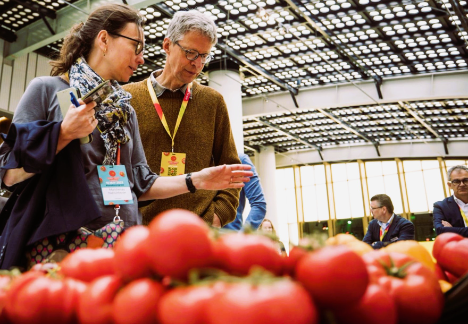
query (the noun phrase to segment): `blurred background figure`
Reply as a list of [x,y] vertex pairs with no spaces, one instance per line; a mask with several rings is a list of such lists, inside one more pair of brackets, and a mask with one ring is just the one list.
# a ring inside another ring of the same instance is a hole
[[235,230],[239,231],[243,225],[243,213],[245,208],[246,198],[249,202],[251,208],[249,213],[245,222],[246,226],[250,225],[254,229],[256,230],[262,222],[266,214],[266,202],[260,180],[254,165],[247,154],[243,154],[239,154],[239,158],[242,164],[250,165],[253,175],[250,180],[241,191],[237,211],[236,219],[232,222],[224,226],[225,229]]
[[276,232],[273,224],[270,219],[264,218],[258,229],[260,231],[262,231],[267,233],[271,233],[275,235],[276,237],[276,241],[278,245],[278,248],[279,252],[282,256],[286,256],[287,255],[286,250],[283,243],[282,243],[276,235]]
[[370,244],[375,249],[379,249],[392,243],[404,240],[415,240],[415,235],[414,224],[410,221],[403,218],[393,213],[394,207],[390,197],[384,194],[379,194],[371,197],[370,208],[374,219],[369,224],[367,232],[363,240],[364,242]]
[[450,168],[447,173],[448,185],[453,191],[453,195],[435,203],[434,202],[433,219],[434,226],[437,235],[446,232],[453,232],[468,238],[468,221],[467,217],[468,213],[468,168],[463,165],[458,165]]

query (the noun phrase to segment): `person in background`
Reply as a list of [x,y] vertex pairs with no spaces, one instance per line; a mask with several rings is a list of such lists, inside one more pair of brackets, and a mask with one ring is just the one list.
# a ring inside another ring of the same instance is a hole
[[245,206],[246,198],[249,202],[251,208],[249,213],[245,222],[248,227],[249,225],[256,230],[264,219],[266,214],[266,203],[259,177],[252,162],[247,154],[239,153],[239,158],[242,164],[250,165],[253,175],[250,180],[241,191],[237,211],[236,219],[232,222],[227,224],[222,228],[239,231],[243,225],[243,214]]
[[371,245],[375,249],[379,249],[392,243],[405,240],[415,240],[415,235],[414,224],[411,222],[393,213],[394,209],[392,202],[389,196],[384,194],[379,194],[372,197],[370,203],[370,208],[374,218],[369,224],[367,232],[363,239],[363,241]]
[[[163,69],[153,72],[148,79],[124,86],[133,96],[131,103],[137,114],[143,146],[150,168],[163,175],[179,174],[177,170],[185,166],[185,172],[194,172],[213,165],[233,164],[240,163],[232,134],[227,108],[222,95],[213,89],[199,84],[195,80],[212,57],[210,53],[217,40],[217,28],[212,19],[197,10],[176,12],[169,24],[162,47],[166,55],[166,62]],[[147,223],[159,213],[172,208],[184,208],[197,214],[208,224],[217,227],[221,227],[235,220],[240,190],[228,189],[208,192],[199,192],[152,203],[142,209],[144,223]],[[176,168],[173,163],[183,161]],[[176,159],[168,162],[167,156]]]
[[[173,177],[159,177],[148,168],[141,143],[136,115],[130,104],[130,94],[122,89],[118,82],[127,82],[139,65],[144,63],[143,54],[144,44],[143,19],[135,9],[123,4],[108,4],[98,8],[90,14],[86,22],[75,25],[64,41],[59,58],[52,62],[52,76],[32,79],[15,111],[12,125],[0,149],[1,184],[14,192],[0,215],[0,267],[25,266],[27,248],[46,239],[48,243],[57,241],[58,236],[65,233],[76,236],[76,230],[82,227],[92,230],[99,229],[111,222],[118,213],[126,227],[143,223],[138,208],[138,201],[162,199],[201,189],[217,191],[228,187],[238,191],[253,173],[244,171],[250,167],[242,165],[226,165],[208,168],[190,174]],[[105,80],[111,80],[112,93],[97,107],[95,101],[85,104],[82,100],[70,106],[66,114],[62,115],[57,92],[64,90],[70,99],[69,88],[74,86],[83,96]],[[128,180],[126,186],[122,180],[124,195],[118,209],[112,201],[106,203],[104,199],[105,188],[101,188],[102,179],[98,174],[99,170],[108,172],[104,181],[110,181],[109,177]],[[94,141],[81,146],[79,139],[94,134]]]
[[434,203],[433,218],[434,227],[437,235],[447,232],[451,232],[459,234],[465,237],[468,237],[468,185],[468,168],[463,165],[458,165],[450,168],[447,173],[448,180],[447,184],[453,191],[453,195],[442,200]]
[[286,250],[284,245],[279,239],[277,236],[276,231],[273,224],[270,219],[264,218],[258,229],[260,231],[267,232],[265,233],[270,233],[277,237],[276,241],[278,245],[278,249],[279,253],[283,256],[287,256]]

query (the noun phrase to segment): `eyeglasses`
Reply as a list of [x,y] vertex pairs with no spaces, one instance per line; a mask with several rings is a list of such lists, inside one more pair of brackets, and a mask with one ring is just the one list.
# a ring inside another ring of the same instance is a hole
[[382,208],[385,206],[375,207],[370,206],[370,209],[373,210]]
[[450,181],[449,182],[455,186],[459,186],[462,182],[465,186],[468,186],[468,178],[463,178],[465,179],[457,179]]
[[133,41],[137,43],[135,49],[135,54],[138,55],[144,50],[144,44],[142,41],[132,38],[116,33],[108,32],[110,34],[116,36],[125,38]]
[[184,52],[185,50],[186,58],[191,61],[195,61],[198,57],[201,57],[201,62],[204,64],[208,63],[212,60],[213,56],[209,54],[205,53],[206,54],[200,54],[198,51],[194,50],[190,50],[186,49],[183,47],[177,42],[174,43],[179,46]]

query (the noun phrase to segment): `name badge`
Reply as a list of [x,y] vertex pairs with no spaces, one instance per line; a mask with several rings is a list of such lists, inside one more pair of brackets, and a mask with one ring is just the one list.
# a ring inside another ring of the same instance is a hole
[[160,176],[175,176],[185,174],[186,153],[162,152],[161,163]]
[[99,179],[104,201],[104,205],[133,204],[133,197],[131,192],[127,175],[126,170],[124,165],[98,165],[97,167]]

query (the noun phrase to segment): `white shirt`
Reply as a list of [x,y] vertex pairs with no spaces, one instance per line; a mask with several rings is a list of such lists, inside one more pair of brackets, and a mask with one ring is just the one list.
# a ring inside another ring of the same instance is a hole
[[[464,202],[453,195],[455,201],[459,207],[463,210],[464,214],[468,217],[468,202],[466,205]],[[465,219],[462,216],[465,226],[466,228],[467,226]]]
[[382,231],[385,231],[392,221],[394,217],[395,214],[394,213],[390,219],[389,219],[387,223],[384,223],[378,220],[378,223],[382,229]]

